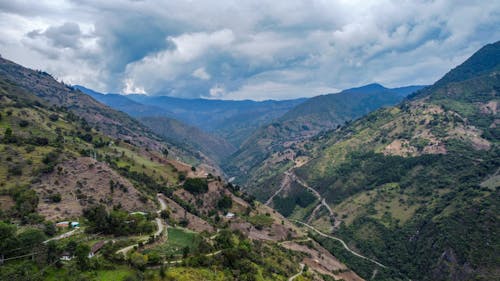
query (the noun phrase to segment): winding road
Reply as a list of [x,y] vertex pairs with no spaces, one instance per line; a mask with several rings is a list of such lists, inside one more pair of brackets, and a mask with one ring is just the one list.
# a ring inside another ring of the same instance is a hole
[[306,223],[297,220],[291,219],[290,220],[300,224],[314,231],[320,235],[324,237],[332,239],[340,242],[347,251],[356,256],[367,260],[383,268],[387,268],[386,266],[370,258],[364,256],[350,249],[345,242],[341,239],[340,238],[325,234],[314,227]]
[[292,170],[287,170],[289,171],[284,172],[285,176],[282,180],[280,186],[280,187],[265,203],[266,206],[269,206],[274,198],[276,196],[287,186],[292,182],[292,180],[290,172]]
[[296,274],[289,278],[288,281],[292,281],[296,278],[302,274],[303,274],[305,266],[303,263],[300,263],[300,269],[299,273]]
[[[159,236],[163,233],[166,228],[166,226],[161,218],[155,218],[155,221],[158,227],[158,229],[154,234],[155,238]],[[117,251],[116,254],[123,254],[125,255],[131,250],[135,247],[138,247],[140,242],[145,242],[149,240],[149,237],[144,239],[138,243],[125,247]],[[160,204],[160,209],[156,213],[160,214],[162,210],[166,210],[167,206],[166,202],[160,197],[163,196],[159,193],[158,192],[157,197],[157,198]]]

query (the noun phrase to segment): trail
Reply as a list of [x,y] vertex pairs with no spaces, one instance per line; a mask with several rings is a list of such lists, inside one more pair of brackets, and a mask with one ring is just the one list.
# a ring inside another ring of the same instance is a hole
[[273,198],[279,194],[285,187],[290,185],[291,181],[291,177],[290,170],[289,170],[285,172],[284,171],[285,176],[282,180],[280,186],[280,187],[265,203],[266,206],[269,206],[272,202]]
[[316,213],[316,212],[324,205],[320,202],[313,210],[307,221],[307,223],[311,223],[312,219],[314,218]]
[[341,239],[340,238],[325,234],[314,227],[306,223],[297,220],[291,219],[290,220],[298,223],[314,231],[320,235],[324,237],[332,239],[340,242],[345,249],[351,253],[356,256],[367,260],[383,268],[387,268],[386,266],[370,258],[364,256],[350,249],[345,242]]
[[334,212],[326,202],[325,198],[322,197],[315,189],[311,187],[301,179],[292,171],[291,174],[292,178],[298,183],[306,188],[310,191],[320,200],[320,204],[324,206],[328,211],[329,212],[331,217],[334,219]]
[[55,237],[51,238],[47,240],[43,241],[43,244],[45,244],[49,242],[49,241],[58,240],[70,237],[74,235],[80,231],[80,228],[76,228],[72,230],[68,232],[67,232]]
[[296,274],[289,278],[288,281],[292,281],[296,278],[302,274],[303,274],[304,269],[305,265],[301,263],[300,264],[300,269],[299,273]]
[[[158,237],[163,234],[161,233],[166,233],[166,231],[163,231],[168,227],[162,222],[164,221],[160,218],[155,218],[155,221],[158,227],[158,229],[154,234],[154,238]],[[117,251],[116,250],[116,254],[120,254],[121,253],[125,255],[135,247],[139,247],[139,243],[148,241],[149,237],[142,240],[137,243],[123,248]],[[160,204],[160,209],[156,212],[160,215],[161,211],[166,210],[167,206],[166,202],[161,198],[161,194],[159,193],[158,192],[157,197],[157,198]]]
[[[185,259],[179,259],[181,260],[165,261],[164,260],[163,264],[174,264],[183,263],[181,262]],[[221,253],[222,251],[223,250],[218,250],[218,251],[203,255],[206,257],[210,257],[215,256]],[[150,268],[154,268],[157,266],[152,266],[154,267],[150,267]]]

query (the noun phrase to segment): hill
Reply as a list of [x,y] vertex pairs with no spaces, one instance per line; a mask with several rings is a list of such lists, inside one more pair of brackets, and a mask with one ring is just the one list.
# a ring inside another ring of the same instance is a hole
[[[188,125],[174,119],[165,116],[172,115],[165,110],[155,106],[145,105],[132,100],[126,96],[117,94],[102,94],[81,86],[74,86],[78,89],[96,99],[96,100],[136,118],[142,123],[158,135],[162,137],[168,142],[174,144],[178,147],[181,147],[188,151],[199,151],[208,157],[204,159],[210,158],[219,162],[236,150],[230,143],[223,139],[203,131],[193,126]],[[203,158],[201,155],[196,158]]]
[[414,86],[392,89],[386,88],[378,84],[370,84],[365,86],[346,90],[339,93],[318,96],[311,98],[297,106],[275,121],[258,129],[225,163],[224,168],[227,174],[236,177],[236,182],[247,186],[257,194],[259,199],[263,199],[278,188],[278,183],[272,183],[273,187],[269,188],[268,179],[273,178],[275,174],[290,168],[291,159],[296,158],[306,159],[304,141],[309,139],[324,131],[332,129],[381,107],[395,104],[414,91],[421,89],[421,86]]
[[[348,244],[399,272],[391,274],[392,278],[407,278],[419,280],[486,280],[499,278],[497,261],[495,255],[500,249],[498,214],[500,181],[498,175],[500,164],[499,145],[500,135],[498,130],[499,118],[498,110],[500,82],[500,41],[484,47],[461,65],[451,71],[435,84],[414,94],[398,106],[380,109],[342,127],[320,135],[307,144],[309,159],[273,181],[277,182],[289,180],[282,192],[274,197],[271,204],[288,216],[309,222],[316,227],[345,239]],[[318,195],[305,203],[299,200],[305,187],[314,189]],[[333,250],[339,247],[318,236],[324,246]],[[366,278],[372,274],[369,266],[358,274]],[[316,199],[325,200],[323,205]]]
[[235,149],[233,145],[221,138],[205,132],[195,127],[184,124],[174,119],[163,117],[143,117],[138,119],[157,134],[165,138],[168,142],[173,143],[180,147],[185,147],[191,151],[200,151],[218,163],[230,155]]
[[247,100],[240,101],[222,100],[192,99],[184,99],[165,96],[130,95],[126,97],[142,104],[158,107],[165,111],[163,116],[170,117],[188,124],[197,127],[206,132],[212,133],[225,139],[235,147],[239,147],[246,138],[256,129],[265,124],[269,124],[273,120],[278,118],[297,105],[307,99],[299,99],[279,101],[269,100],[260,102]]
[[[110,109],[87,96],[53,80],[47,74],[34,72],[9,63],[0,72],[0,254],[2,261],[0,268],[0,280],[150,280],[183,278],[189,280],[285,280],[296,274],[303,280],[363,280],[317,243],[307,238],[305,233],[269,207],[260,204],[231,184],[225,184],[221,178],[200,167],[193,167],[171,158],[164,142],[143,136],[140,141],[131,139],[135,129],[144,128],[125,114]],[[68,226],[56,228],[55,221],[78,221],[79,229]],[[110,119],[102,120],[106,116],[118,117],[113,124]],[[137,127],[128,129],[126,121]],[[78,116],[80,112],[89,118]],[[22,70],[15,74],[12,69]],[[46,76],[40,81],[38,75]]]

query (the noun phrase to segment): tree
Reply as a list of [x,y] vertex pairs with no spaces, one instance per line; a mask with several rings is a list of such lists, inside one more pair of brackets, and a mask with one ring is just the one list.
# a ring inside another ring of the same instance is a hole
[[30,228],[20,233],[18,236],[19,243],[24,247],[31,249],[38,245],[42,243],[46,238],[45,234],[41,230],[33,228]]
[[11,128],[9,127],[8,126],[5,130],[3,139],[4,143],[10,143],[12,141],[13,137],[13,132]]
[[208,191],[208,183],[206,179],[200,178],[188,178],[185,182],[183,186],[184,189],[193,194],[199,194],[204,193]]
[[48,221],[44,223],[44,233],[49,236],[52,236],[56,234],[56,229],[55,224],[49,221]]
[[231,208],[233,203],[231,197],[226,195],[223,195],[221,199],[218,201],[217,205],[218,209],[222,210],[226,210]]
[[141,270],[144,270],[146,265],[148,261],[148,257],[147,255],[143,255],[137,252],[135,252],[131,254],[130,259],[131,264],[137,268]]
[[88,269],[90,264],[88,256],[90,251],[90,247],[83,243],[79,243],[75,250],[75,255],[78,267],[82,270],[86,270]]
[[3,222],[0,222],[0,255],[6,251],[10,249],[15,248],[17,244],[16,234],[17,228],[15,225]]
[[56,241],[52,240],[47,243],[47,263],[50,264],[58,260],[58,252],[57,245]]

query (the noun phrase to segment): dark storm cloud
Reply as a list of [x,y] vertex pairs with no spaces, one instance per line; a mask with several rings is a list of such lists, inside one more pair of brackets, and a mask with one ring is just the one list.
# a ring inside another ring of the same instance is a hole
[[366,83],[379,82],[389,86],[431,83],[483,45],[500,39],[500,3],[496,1],[457,1],[447,0],[425,1],[341,1],[140,1],[53,0],[0,3],[0,52],[5,56],[36,68],[45,69],[71,83],[79,83],[102,91],[119,92],[139,92],[180,96],[243,99],[289,98],[319,94]]

